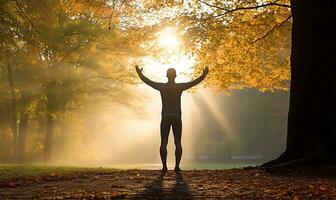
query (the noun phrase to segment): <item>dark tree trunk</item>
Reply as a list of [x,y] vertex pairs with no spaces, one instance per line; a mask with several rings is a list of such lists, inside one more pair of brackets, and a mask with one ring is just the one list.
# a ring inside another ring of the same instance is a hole
[[52,148],[53,129],[54,123],[52,115],[48,113],[47,116],[46,131],[44,145],[43,160],[46,164],[47,163],[50,161],[50,156]]
[[7,55],[7,67],[8,79],[10,94],[10,98],[8,102],[8,117],[10,125],[10,127],[13,137],[13,142],[12,149],[13,147],[12,154],[12,161],[15,162],[17,161],[17,133],[16,106],[16,95],[15,95],[13,79],[12,70],[9,59],[9,55]]
[[43,157],[43,161],[47,164],[50,160],[50,158],[52,150],[52,145],[54,126],[54,119],[53,115],[55,108],[54,96],[53,92],[54,90],[53,89],[55,85],[55,83],[56,82],[52,81],[48,83],[46,90],[47,96],[46,94],[47,100],[46,105],[47,109],[46,124],[46,129],[44,145]]
[[25,161],[26,157],[26,150],[25,152],[26,146],[26,136],[28,119],[28,115],[25,111],[24,108],[21,108],[20,115],[20,120],[18,138],[18,162],[22,163],[23,162]]
[[298,0],[292,0],[291,3],[293,20],[292,35],[291,70],[290,103],[288,118],[287,143],[285,152],[277,159],[264,164],[264,166],[270,166],[282,164],[299,160],[309,160],[314,161],[329,160],[335,157],[336,149],[335,124],[335,112],[336,75],[335,71],[336,67],[334,59],[336,51],[336,19],[334,14],[336,1],[330,0],[325,1],[309,0],[304,1]]

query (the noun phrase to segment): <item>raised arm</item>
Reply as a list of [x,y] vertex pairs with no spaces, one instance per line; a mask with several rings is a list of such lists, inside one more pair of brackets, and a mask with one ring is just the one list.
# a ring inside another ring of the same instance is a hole
[[142,73],[143,68],[139,68],[138,64],[137,66],[136,64],[135,68],[138,75],[143,82],[148,85],[155,89],[159,90],[161,83],[158,83],[151,80],[144,76]]
[[190,88],[200,83],[207,75],[209,71],[208,67],[205,67],[203,70],[203,72],[201,76],[200,76],[196,79],[190,82],[186,83],[181,83],[183,88],[183,90],[189,89]]

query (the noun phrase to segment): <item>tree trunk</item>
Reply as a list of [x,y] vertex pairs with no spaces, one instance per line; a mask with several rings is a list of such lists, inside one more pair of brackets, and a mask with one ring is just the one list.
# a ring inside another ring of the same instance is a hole
[[28,119],[28,115],[25,111],[24,108],[21,108],[20,115],[20,120],[18,138],[18,161],[19,163],[23,163],[25,161],[26,157],[26,153],[25,149],[26,145],[26,136]]
[[292,35],[291,70],[290,103],[288,118],[287,143],[285,152],[278,158],[263,165],[266,166],[272,166],[303,159],[312,160],[328,160],[334,158],[336,153],[335,112],[336,75],[335,70],[336,66],[334,61],[336,49],[335,29],[336,21],[334,13],[336,2],[331,0],[325,1],[310,0],[304,1],[296,0],[292,0],[291,4],[293,20]]
[[53,90],[55,83],[56,82],[52,81],[48,83],[46,90],[47,95],[46,93],[47,100],[46,104],[47,109],[46,124],[46,129],[44,145],[43,157],[43,161],[47,164],[50,160],[50,158],[52,150],[52,145],[54,126],[54,121],[53,114],[55,110],[55,106]]
[[44,151],[43,160],[46,164],[47,163],[50,161],[50,156],[52,148],[53,129],[54,123],[52,115],[48,113],[47,116],[46,131],[44,145]]
[[9,55],[7,55],[7,66],[8,80],[10,92],[10,98],[8,102],[8,117],[10,125],[10,127],[13,137],[13,142],[12,149],[13,147],[12,154],[12,161],[15,162],[17,161],[17,133],[16,106],[16,96],[15,94],[13,81],[12,70],[9,59]]

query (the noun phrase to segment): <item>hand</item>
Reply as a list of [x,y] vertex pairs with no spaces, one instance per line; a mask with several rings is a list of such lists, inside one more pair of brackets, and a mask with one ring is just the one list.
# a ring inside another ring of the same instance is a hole
[[139,68],[139,66],[137,65],[135,65],[135,70],[136,68],[137,73],[142,73],[143,68]]
[[203,70],[203,74],[206,75],[209,73],[209,68],[207,67],[206,66]]

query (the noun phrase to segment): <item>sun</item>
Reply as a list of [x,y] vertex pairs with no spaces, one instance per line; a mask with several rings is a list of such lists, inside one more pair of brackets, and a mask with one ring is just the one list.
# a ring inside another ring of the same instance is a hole
[[190,81],[190,76],[193,72],[193,67],[195,64],[195,58],[181,54],[177,54],[170,57],[164,62],[161,62],[157,60],[150,56],[145,57],[142,61],[144,65],[145,73],[149,73],[147,74],[151,76],[152,79],[157,81],[164,82],[167,80],[166,76],[166,72],[168,68],[172,68],[171,67],[176,69],[177,73],[176,81],[179,82],[185,82]]
[[179,47],[180,46],[180,42],[178,36],[176,32],[173,28],[167,28],[162,31],[158,33],[158,42],[159,46],[164,48],[169,51],[173,50]]
[[180,47],[182,34],[179,33],[175,27],[169,27],[157,33],[157,38],[156,42],[162,53],[157,56],[147,56],[142,58],[142,62],[144,66],[145,72],[152,78],[157,81],[164,82],[167,80],[166,76],[166,72],[168,68],[175,68],[177,72],[176,82],[185,82],[190,81],[190,76],[193,72],[193,67],[196,61],[194,57],[186,54]]

